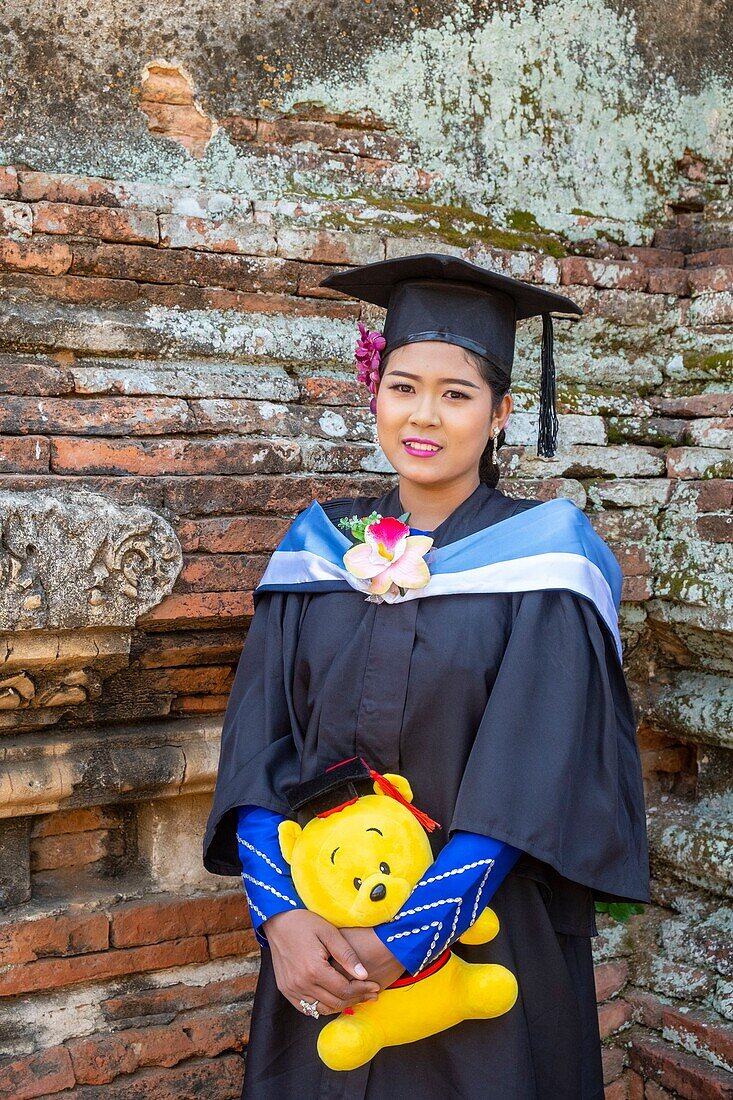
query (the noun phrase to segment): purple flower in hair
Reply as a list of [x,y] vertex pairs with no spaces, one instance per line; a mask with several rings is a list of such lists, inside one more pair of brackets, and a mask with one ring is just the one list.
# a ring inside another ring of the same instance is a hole
[[386,341],[383,335],[377,331],[369,331],[362,322],[358,322],[360,336],[357,342],[355,356],[357,368],[357,380],[367,385],[372,395],[370,406],[372,413],[376,413],[376,389],[379,376],[380,353],[386,345]]

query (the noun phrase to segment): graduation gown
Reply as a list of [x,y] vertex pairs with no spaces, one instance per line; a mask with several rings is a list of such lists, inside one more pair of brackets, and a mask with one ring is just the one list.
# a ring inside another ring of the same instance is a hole
[[[332,1017],[311,1018],[295,1009],[276,987],[269,949],[264,949],[254,1004],[243,1100],[381,1100],[406,1095],[475,1100],[603,1100],[603,1085],[590,937],[596,934],[594,899],[648,901],[648,857],[644,800],[633,710],[613,635],[590,599],[562,589],[463,593],[387,603],[370,603],[358,591],[304,590],[260,591],[225,715],[217,787],[204,841],[204,863],[212,873],[237,874],[236,807],[250,802],[292,817],[284,790],[356,754],[381,773],[396,772],[409,777],[416,805],[441,824],[428,835],[435,856],[456,829],[483,833],[521,849],[523,854],[491,900],[502,929],[487,945],[452,945],[466,961],[502,963],[516,975],[520,994],[512,1010],[497,1019],[463,1022],[433,1037],[379,1052],[370,1063],[351,1072],[329,1071],[316,1056],[316,1034]],[[539,504],[512,498],[482,483],[432,532],[435,547],[446,546]],[[404,512],[396,487],[380,498],[344,498],[321,504],[333,525],[343,516],[380,514],[397,517]]]

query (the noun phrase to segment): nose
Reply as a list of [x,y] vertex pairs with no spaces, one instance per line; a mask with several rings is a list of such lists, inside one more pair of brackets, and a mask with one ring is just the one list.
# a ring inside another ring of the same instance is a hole
[[370,890],[370,899],[374,901],[380,901],[384,899],[386,895],[386,886],[382,883],[378,883]]
[[439,422],[439,418],[436,403],[433,397],[429,392],[425,392],[417,403],[413,409],[411,417],[412,421],[417,424],[433,425]]

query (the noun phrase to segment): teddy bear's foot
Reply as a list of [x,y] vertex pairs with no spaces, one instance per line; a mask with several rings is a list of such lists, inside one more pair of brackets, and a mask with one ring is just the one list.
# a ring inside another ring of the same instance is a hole
[[355,1069],[369,1061],[381,1048],[381,1043],[374,1029],[368,1021],[354,1014],[341,1016],[324,1027],[319,1034],[317,1044],[318,1055],[329,1069],[343,1071]]
[[518,997],[518,986],[515,976],[506,968],[497,964],[474,964],[466,967],[461,985],[465,1018],[491,1018],[499,1016],[510,1010]]

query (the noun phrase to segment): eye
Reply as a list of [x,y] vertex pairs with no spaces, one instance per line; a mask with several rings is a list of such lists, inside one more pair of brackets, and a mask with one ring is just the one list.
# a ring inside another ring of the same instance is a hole
[[380,862],[379,868],[382,873],[386,875],[390,874],[390,869],[389,865],[385,862]]
[[465,399],[469,399],[468,395],[460,391],[446,391],[446,392],[455,396],[459,398]]
[[358,891],[360,888],[362,884],[362,879],[358,877],[355,877],[353,881],[356,890]]
[[408,390],[413,388],[409,384],[403,383],[392,384],[389,388],[395,390]]

